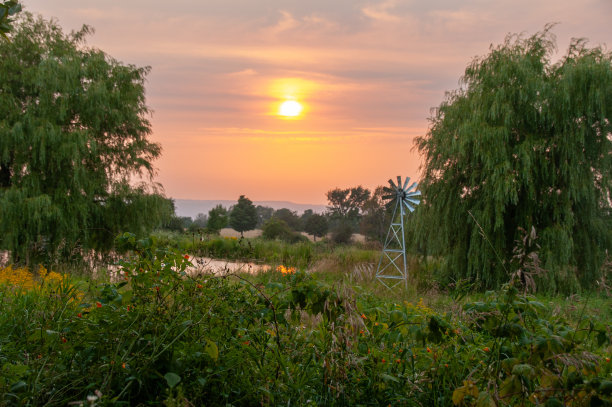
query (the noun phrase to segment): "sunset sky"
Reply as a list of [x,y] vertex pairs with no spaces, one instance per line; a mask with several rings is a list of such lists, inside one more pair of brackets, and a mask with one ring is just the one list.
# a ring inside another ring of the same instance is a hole
[[[490,44],[500,44],[508,33],[534,34],[550,22],[560,23],[554,28],[560,55],[565,53],[571,37],[587,37],[590,45],[612,44],[612,0],[604,0],[234,0],[120,0],[22,0],[25,10],[56,18],[67,32],[85,23],[96,28],[87,44],[101,49],[122,62],[153,67],[147,82],[147,101],[152,110],[153,140],[162,143],[163,155],[155,164],[158,170],[157,181],[162,183],[168,196],[179,199],[237,199],[242,193],[253,200],[288,200],[301,203],[325,204],[325,192],[332,188],[362,185],[371,189],[396,175],[419,177],[420,158],[413,146],[413,138],[426,133],[431,108],[440,105],[445,92],[457,88],[460,76],[473,57],[487,54]],[[287,100],[295,100],[304,108],[296,117],[278,115],[281,103]]]

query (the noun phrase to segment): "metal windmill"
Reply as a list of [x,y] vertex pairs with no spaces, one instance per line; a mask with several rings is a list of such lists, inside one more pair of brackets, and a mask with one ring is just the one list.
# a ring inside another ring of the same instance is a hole
[[406,178],[402,185],[401,176],[397,176],[397,184],[394,183],[392,179],[388,179],[391,187],[384,187],[384,191],[388,194],[383,196],[383,199],[390,201],[386,203],[387,208],[394,206],[390,227],[386,237],[383,249],[376,273],[377,279],[384,285],[389,288],[393,288],[403,280],[407,288],[407,270],[406,249],[404,227],[404,217],[407,213],[406,210],[413,212],[421,200],[414,198],[421,195],[421,191],[416,191],[417,182],[413,182],[408,188],[410,177]]

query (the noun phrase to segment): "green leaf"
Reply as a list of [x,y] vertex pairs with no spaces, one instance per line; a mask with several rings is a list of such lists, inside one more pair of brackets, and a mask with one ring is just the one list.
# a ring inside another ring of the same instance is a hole
[[18,381],[18,382],[12,385],[10,389],[10,391],[16,393],[21,392],[27,389],[27,383],[23,381]]
[[501,384],[499,394],[500,398],[505,398],[510,397],[519,393],[522,387],[520,380],[516,375],[512,375],[505,379],[503,383]]
[[460,405],[467,396],[470,396],[474,398],[479,398],[479,391],[473,382],[468,380],[463,382],[463,386],[459,387],[455,389],[452,396],[452,400],[455,405]]
[[512,369],[512,374],[517,376],[521,376],[527,378],[531,378],[534,376],[535,372],[534,368],[531,365],[527,364],[516,364]]
[[209,340],[207,340],[205,345],[204,350],[209,356],[212,360],[216,362],[218,360],[219,354],[218,348],[216,344],[213,342]]
[[486,392],[481,392],[478,397],[476,401],[476,407],[496,407],[496,404],[490,394]]
[[385,381],[391,381],[397,383],[399,383],[399,379],[391,375],[383,373],[382,375],[381,373],[381,378]]
[[404,312],[397,310],[393,310],[390,315],[390,319],[391,321],[396,323],[400,323],[406,320],[406,315]]
[[172,372],[169,372],[164,375],[164,377],[167,383],[170,388],[174,388],[181,380],[180,376]]

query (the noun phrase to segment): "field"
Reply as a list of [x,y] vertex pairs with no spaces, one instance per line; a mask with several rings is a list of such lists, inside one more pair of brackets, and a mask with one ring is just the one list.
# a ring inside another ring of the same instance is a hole
[[258,274],[187,272],[195,266],[182,246],[190,241],[147,239],[138,241],[131,235],[124,235],[118,243],[127,251],[120,265],[120,278],[113,281],[65,276],[45,270],[0,269],[0,392],[2,405],[62,405],[80,401],[85,405],[393,405],[482,406],[509,405],[610,405],[612,398],[611,300],[603,293],[586,293],[568,298],[527,296],[510,283],[497,292],[475,293],[467,286],[418,288],[414,280],[407,289],[387,290],[374,279],[371,267],[363,266],[377,259],[377,251],[362,247],[333,247],[311,244],[288,245],[277,242],[218,238],[204,244],[191,242],[191,253],[214,255],[232,249],[235,258],[242,258],[241,245],[250,247],[251,258],[265,259],[274,269]]

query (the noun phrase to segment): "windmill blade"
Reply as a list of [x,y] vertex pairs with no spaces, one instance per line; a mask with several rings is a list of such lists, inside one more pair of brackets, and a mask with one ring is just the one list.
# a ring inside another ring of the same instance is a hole
[[407,208],[410,212],[414,212],[415,208],[409,205],[408,202],[404,201],[404,203]]
[[406,201],[414,205],[418,205],[420,204],[420,200],[413,199],[409,198],[405,198],[405,202]]
[[394,199],[398,196],[395,194],[391,195],[387,195],[381,197],[384,199]]
[[410,177],[406,177],[405,181],[402,188],[404,190],[406,190],[407,185],[409,182],[410,181]]
[[397,186],[395,184],[392,179],[389,179],[388,181],[391,186],[394,190],[397,190]]
[[392,206],[396,204],[396,201],[394,200],[392,200],[386,203],[385,204],[385,208],[388,209],[392,207]]
[[401,176],[397,176],[397,188],[400,189],[402,185],[401,178]]
[[383,191],[387,193],[395,193],[396,191],[394,189],[387,187],[383,187]]
[[414,192],[410,192],[406,193],[406,196],[409,197],[419,196],[421,195],[421,191],[412,191]]
[[418,184],[417,182],[414,182],[408,189],[407,191],[409,191],[415,188]]

